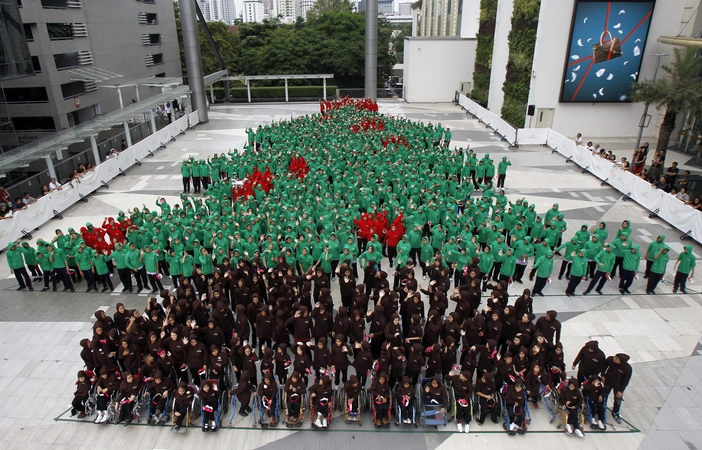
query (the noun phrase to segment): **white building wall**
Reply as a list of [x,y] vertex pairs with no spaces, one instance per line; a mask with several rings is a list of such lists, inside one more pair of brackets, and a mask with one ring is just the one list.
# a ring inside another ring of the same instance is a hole
[[[554,108],[555,112],[552,128],[560,133],[570,137],[574,136],[579,132],[587,139],[601,137],[637,137],[639,121],[644,108],[644,104],[626,103],[559,103],[560,93],[575,0],[542,0],[532,77],[529,104],[534,104],[538,108]],[[656,3],[638,80],[652,78],[656,58],[650,55],[656,53],[664,53],[673,54],[673,47],[656,42],[659,36],[675,36],[680,32],[683,15],[687,12],[686,5],[691,0],[663,0]],[[651,108],[649,113],[652,117],[650,126],[645,131],[644,135],[649,137],[657,135],[662,117],[655,108]],[[662,64],[670,62],[671,56],[662,58]],[[684,32],[688,35],[696,31],[688,27]],[[665,76],[661,70],[658,76]],[[525,123],[529,126],[529,117]]]
[[475,62],[476,39],[464,39],[457,37],[405,37],[404,64],[404,97],[407,102],[449,102],[453,100],[455,93],[460,87],[460,82],[471,80]]
[[478,32],[480,19],[480,1],[474,0],[459,0],[462,4],[462,13],[460,27],[460,37],[465,38],[475,38]]
[[244,7],[243,16],[244,22],[256,22],[260,23],[263,22],[264,16],[264,6],[262,2],[258,1],[244,1]]

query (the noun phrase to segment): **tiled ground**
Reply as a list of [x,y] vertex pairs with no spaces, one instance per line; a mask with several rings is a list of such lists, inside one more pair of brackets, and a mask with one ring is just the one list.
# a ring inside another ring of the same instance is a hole
[[[654,449],[699,448],[702,435],[702,382],[697,374],[702,363],[702,299],[695,284],[690,286],[690,295],[673,295],[669,284],[659,287],[657,296],[643,296],[643,280],[636,281],[632,295],[621,297],[616,288],[616,279],[605,287],[603,296],[564,297],[565,282],[556,280],[546,288],[546,297],[536,300],[537,313],[556,308],[563,323],[563,341],[569,362],[585,341],[596,338],[607,355],[622,351],[630,354],[635,373],[626,395],[622,413],[629,423],[604,433],[587,433],[585,439],[569,438],[554,428],[544,410],[532,411],[531,432],[524,437],[508,437],[498,425],[473,426],[471,434],[448,433],[452,429],[423,433],[390,430],[376,431],[367,423],[361,428],[338,423],[322,435],[314,432],[265,431],[247,428],[250,420],[235,419],[237,429],[205,434],[194,428],[186,435],[171,434],[167,428],[104,426],[63,421],[72,396],[75,373],[81,368],[78,341],[89,336],[93,311],[102,307],[112,314],[117,301],[131,308],[143,308],[147,295],[121,294],[121,285],[111,294],[17,292],[3,257],[0,268],[0,448],[29,450],[35,448],[118,449],[240,448],[295,449],[357,449],[365,446],[414,449],[519,448],[591,448]],[[439,122],[452,129],[456,146],[470,145],[479,154],[508,155],[513,164],[506,178],[509,198],[526,197],[541,213],[558,201],[572,233],[583,224],[604,220],[614,230],[624,218],[632,221],[634,241],[645,247],[658,233],[667,233],[673,260],[683,248],[676,232],[659,220],[648,219],[647,213],[633,202],[622,202],[618,194],[543,147],[509,148],[496,136],[451,104],[428,105],[381,103],[381,111],[417,120]],[[181,187],[178,164],[189,155],[202,157],[242,146],[247,126],[319,111],[317,104],[266,105],[216,106],[210,112],[210,123],[198,126],[156,155],[88,198],[90,203],[73,206],[60,221],[54,221],[34,233],[34,237],[50,238],[55,228],[79,227],[87,221],[94,222],[134,205],[153,204],[157,194],[175,202]],[[511,286],[510,293],[519,293],[528,284]],[[672,281],[672,263],[667,278]]]

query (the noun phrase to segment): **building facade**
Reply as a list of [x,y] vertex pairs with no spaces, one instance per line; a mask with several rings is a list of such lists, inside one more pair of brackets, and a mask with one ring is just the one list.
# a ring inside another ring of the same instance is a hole
[[206,22],[223,22],[228,25],[232,25],[237,17],[236,14],[236,9],[237,11],[235,0],[197,0]]
[[300,0],[276,0],[276,8],[275,12],[277,16],[282,16],[282,21],[285,23],[294,23],[297,19],[297,17],[302,17],[301,2]]
[[[96,116],[120,108],[120,100],[116,89],[101,87],[98,82],[76,80],[79,69],[97,69],[120,75],[114,82],[155,77],[178,77],[182,76],[173,5],[170,0],[151,0],[123,2],[103,2],[68,0],[21,1],[19,10],[35,75],[2,82],[2,102],[22,145],[51,133],[82,123]],[[157,94],[161,89],[141,86],[137,95],[134,87],[122,89],[123,103]]]
[[264,17],[265,18],[263,2],[256,0],[248,0],[243,2],[243,19],[245,23],[255,22],[259,23],[263,22]]

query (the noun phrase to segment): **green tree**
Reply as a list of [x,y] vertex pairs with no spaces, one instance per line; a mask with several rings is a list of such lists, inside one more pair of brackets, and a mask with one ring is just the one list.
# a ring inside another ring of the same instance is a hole
[[678,113],[689,110],[699,114],[702,110],[702,81],[700,77],[702,73],[702,58],[698,53],[701,47],[688,47],[684,52],[676,47],[674,51],[674,59],[671,65],[663,65],[662,69],[670,75],[668,77],[637,82],[632,85],[631,99],[635,102],[652,104],[659,108],[664,108],[665,111],[657,142],[656,151],[667,151],[668,146],[672,133],[676,127],[676,121]]
[[[222,22],[209,22],[208,27],[226,68],[230,74],[236,74],[238,71],[239,46],[239,36],[231,32],[230,28]],[[204,75],[219,71],[220,67],[213,50],[207,38],[202,25],[198,23],[199,38],[202,57],[202,69]],[[174,8],[181,61],[183,75],[187,77],[187,71],[183,47],[182,28],[179,13],[178,3],[174,2]]]
[[307,15],[308,17],[320,15],[325,13],[344,12],[352,12],[353,8],[352,3],[348,0],[317,0],[314,6],[308,11]]

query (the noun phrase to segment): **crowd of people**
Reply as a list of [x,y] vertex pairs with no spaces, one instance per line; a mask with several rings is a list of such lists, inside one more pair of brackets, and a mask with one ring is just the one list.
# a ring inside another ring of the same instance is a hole
[[[669,263],[663,235],[649,245],[644,255],[631,240],[631,224],[626,220],[611,237],[605,223],[581,226],[572,239],[562,239],[568,228],[557,203],[541,216],[525,198],[509,200],[503,190],[510,161],[505,156],[496,166],[489,154],[480,157],[471,149],[450,149],[450,132],[442,127],[379,114],[373,104],[346,101],[324,107],[323,115],[302,116],[250,130],[246,150],[182,163],[184,193],[175,206],[157,198],[154,208],[133,208],[95,227],[89,223],[78,232],[57,230],[52,242],[38,241],[38,248],[12,242],[6,256],[21,289],[33,287],[26,268],[49,289],[72,290],[84,278],[89,290],[113,291],[111,278],[115,267],[124,291],[149,289],[160,297],[150,297],[143,312],[119,305],[112,318],[98,310],[92,336],[81,343],[86,368],[98,374],[98,422],[106,421],[107,398],[117,396],[120,422],[129,423],[137,388],[147,382],[149,391],[172,394],[180,406],[196,392],[206,392],[211,410],[223,388],[200,380],[204,374],[219,380],[230,361],[238,383],[233,392],[246,416],[253,391],[263,396],[278,384],[289,394],[341,386],[352,396],[365,387],[375,396],[416,385],[420,376],[436,379],[437,387],[429,389],[439,401],[447,385],[470,402],[475,394],[478,422],[497,421],[494,401],[499,390],[509,405],[539,404],[542,385],[561,384],[569,432],[581,436],[576,414],[586,408],[592,412],[593,425],[603,428],[605,397],[614,391],[613,416],[620,421],[619,407],[632,372],[625,353],[606,357],[591,341],[576,356],[577,376],[568,379],[556,310],[536,320],[532,295],[542,295],[552,275],[556,255],[563,255],[558,277],[569,279],[566,295],[575,295],[580,281],[589,280],[585,295],[593,289],[601,295],[604,285],[618,274],[620,293],[629,292],[643,258],[646,262],[647,293],[654,293]],[[694,275],[695,260],[689,245],[676,261],[674,291],[685,292],[685,282]],[[73,411],[80,415],[91,381],[84,372],[79,378]],[[510,433],[525,429],[523,408],[510,409]],[[459,431],[468,431],[471,415],[460,400],[456,416]],[[508,293],[514,282],[521,284],[531,261],[528,277],[536,283],[516,296]],[[332,281],[338,285],[340,302],[332,299]],[[173,290],[164,289],[162,277],[171,277]],[[166,412],[161,404],[154,415],[157,422]],[[175,429],[182,426],[182,411],[177,410]],[[201,196],[188,196],[191,185]]]
[[[621,169],[627,171],[648,182],[655,187],[662,190],[695,209],[702,211],[702,199],[698,197],[691,198],[689,191],[688,184],[691,173],[688,169],[681,175],[677,162],[672,162],[669,167],[665,168],[665,152],[661,151],[656,152],[650,162],[650,166],[646,169],[649,153],[649,143],[645,142],[642,146],[635,150],[631,162],[625,156],[618,160],[611,150],[606,150],[590,141],[584,146],[594,154],[611,162]],[[575,140],[576,144],[583,145],[583,136],[579,132]]]

